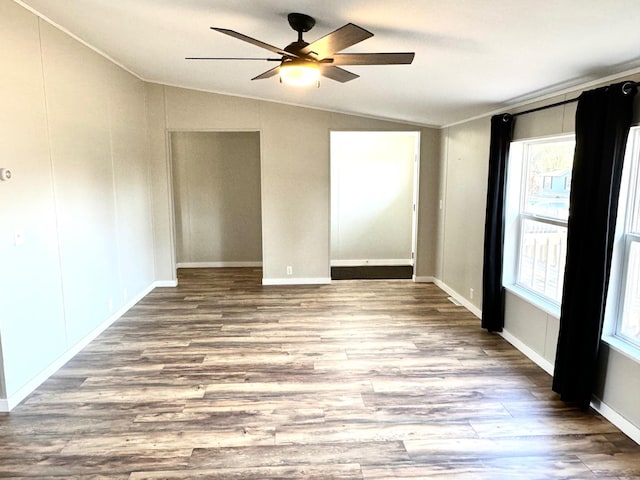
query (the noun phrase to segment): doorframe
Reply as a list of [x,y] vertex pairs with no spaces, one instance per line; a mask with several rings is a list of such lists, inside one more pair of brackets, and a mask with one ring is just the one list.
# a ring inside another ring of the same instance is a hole
[[261,129],[257,128],[207,129],[200,128],[190,129],[177,129],[166,129],[166,140],[168,185],[167,185],[169,201],[170,220],[171,266],[177,286],[178,282],[177,272],[178,268],[217,268],[225,266],[237,266],[248,267],[257,266],[250,262],[232,262],[238,265],[222,265],[221,262],[200,262],[197,267],[191,264],[182,264],[178,267],[176,247],[177,249],[177,230],[175,210],[176,207],[174,185],[172,139],[171,137],[173,133],[258,133],[259,139],[260,188],[260,213],[262,226],[261,237],[262,262],[259,263],[261,267],[264,263],[264,191],[263,184],[264,180],[263,173],[263,133]]
[[[329,129],[329,136],[329,224],[329,273],[332,266],[333,206],[333,200],[332,195],[333,187],[332,162],[331,153],[332,135],[334,132],[347,133],[353,133],[412,134],[416,139],[414,151],[413,174],[413,206],[411,232],[412,241],[411,246],[411,265],[413,269],[413,282],[416,278],[416,269],[418,253],[418,225],[420,175],[421,130],[408,130],[354,129]],[[376,266],[373,262],[370,266]]]

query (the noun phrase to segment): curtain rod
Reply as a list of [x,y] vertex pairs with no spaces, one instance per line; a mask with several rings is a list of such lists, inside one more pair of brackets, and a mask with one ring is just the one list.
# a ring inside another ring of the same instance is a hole
[[[503,114],[506,116],[516,117],[522,115],[528,114],[551,108],[568,104],[576,102],[579,100],[579,96],[575,98],[566,100],[543,106],[512,114]],[[622,86],[622,91],[626,94],[630,94],[630,88],[636,86],[640,86],[640,82],[627,81]]]

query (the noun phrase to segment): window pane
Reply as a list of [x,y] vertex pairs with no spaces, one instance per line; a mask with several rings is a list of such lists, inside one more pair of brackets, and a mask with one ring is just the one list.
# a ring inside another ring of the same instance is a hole
[[522,223],[519,265],[517,283],[559,304],[561,300],[566,254],[566,227],[558,226],[539,221],[523,219]]
[[623,314],[619,334],[634,342],[640,344],[640,242],[634,242],[630,244],[628,269],[626,279],[626,286],[624,294]]
[[568,217],[570,183],[575,141],[550,142],[549,143],[529,144],[527,152],[527,167],[525,173],[525,193],[523,210],[527,213],[566,221]]
[[[630,231],[637,234],[640,234],[640,178],[639,165],[636,165],[634,173],[635,175],[634,182],[631,183],[631,193],[633,200],[631,208],[630,217]],[[638,159],[635,161],[638,162]]]

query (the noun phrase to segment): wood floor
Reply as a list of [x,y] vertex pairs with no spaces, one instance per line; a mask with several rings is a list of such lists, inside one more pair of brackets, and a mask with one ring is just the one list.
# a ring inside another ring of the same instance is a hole
[[0,478],[115,479],[492,479],[640,479],[640,447],[595,413],[568,408],[550,390],[550,377],[498,336],[481,331],[478,318],[447,301],[447,295],[433,285],[400,280],[343,281],[323,286],[260,287],[261,271],[254,269],[181,270],[178,288],[157,288],[8,415],[0,415]]

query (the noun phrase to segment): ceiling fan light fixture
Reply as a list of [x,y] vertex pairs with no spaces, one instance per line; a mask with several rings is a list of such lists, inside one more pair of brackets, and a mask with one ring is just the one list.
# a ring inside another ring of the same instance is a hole
[[304,87],[314,85],[318,83],[320,75],[320,70],[317,64],[303,59],[284,60],[279,70],[281,81],[289,85]]

